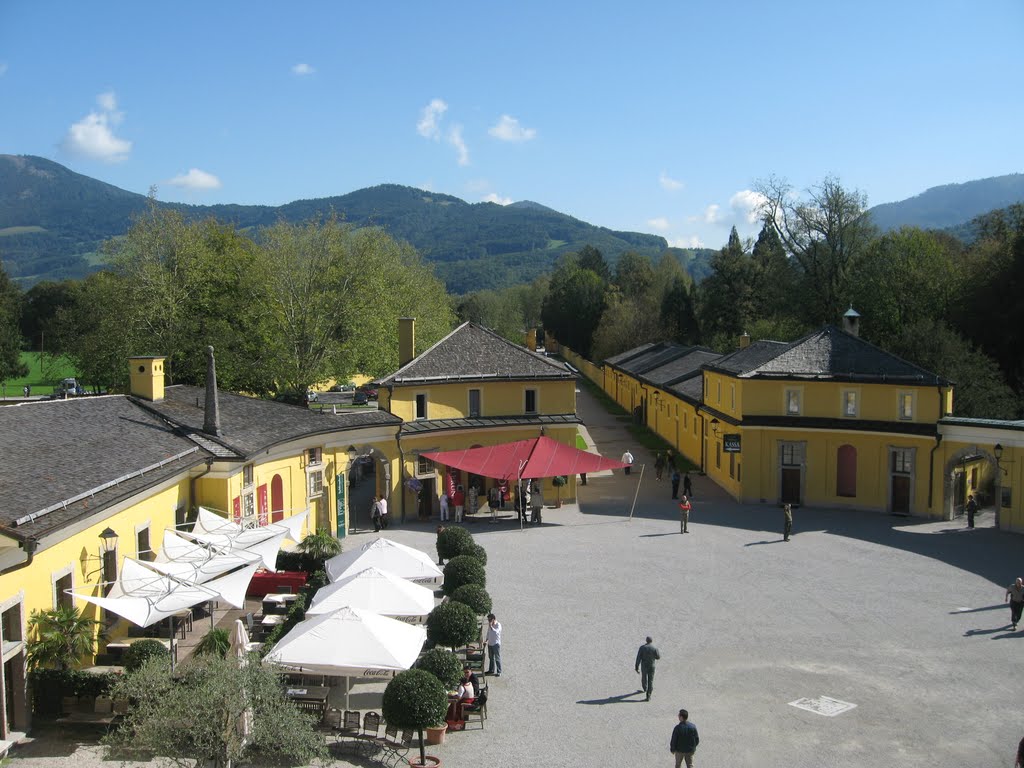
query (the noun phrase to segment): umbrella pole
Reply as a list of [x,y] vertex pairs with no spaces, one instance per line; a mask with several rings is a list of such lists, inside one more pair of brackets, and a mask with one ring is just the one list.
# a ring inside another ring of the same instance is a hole
[[168,617],[170,629],[170,644],[171,666],[172,673],[175,670],[175,635],[176,629],[174,616]]
[[645,464],[641,464],[640,467],[641,470],[636,489],[629,517],[630,522],[633,518],[634,512],[637,499],[645,468]]

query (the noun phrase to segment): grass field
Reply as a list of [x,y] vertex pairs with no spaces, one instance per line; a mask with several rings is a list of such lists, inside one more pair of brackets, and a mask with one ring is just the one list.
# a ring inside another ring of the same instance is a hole
[[29,368],[29,374],[24,377],[9,380],[0,384],[0,396],[7,397],[20,397],[24,386],[31,386],[31,395],[48,395],[53,393],[54,388],[63,378],[76,376],[77,372],[69,360],[62,356],[41,355],[34,352],[22,352],[21,359]]

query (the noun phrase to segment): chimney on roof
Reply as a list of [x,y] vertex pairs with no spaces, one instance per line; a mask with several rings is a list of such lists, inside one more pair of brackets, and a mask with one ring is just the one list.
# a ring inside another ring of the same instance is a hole
[[746,331],[740,335],[739,340],[739,349],[744,349],[750,346],[751,340],[750,336]]
[[416,355],[415,350],[415,318],[407,317],[399,318],[399,368],[412,361]]
[[215,365],[214,350],[213,346],[207,346],[207,352],[208,362],[207,367],[204,421],[203,431],[208,434],[221,437],[222,433],[220,424],[218,394]]
[[130,372],[130,395],[154,402],[158,402],[164,400],[164,367],[165,357],[157,356],[139,356],[129,358]]
[[843,330],[852,336],[859,337],[860,314],[853,309],[852,304],[843,317]]

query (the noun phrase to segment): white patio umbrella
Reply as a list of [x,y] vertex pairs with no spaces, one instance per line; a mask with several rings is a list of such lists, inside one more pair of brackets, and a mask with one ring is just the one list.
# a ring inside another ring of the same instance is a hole
[[307,616],[329,613],[345,606],[368,610],[381,615],[400,619],[410,623],[421,623],[434,606],[434,596],[432,590],[375,567],[369,567],[357,573],[325,586],[318,590],[306,612]]
[[[411,625],[357,608],[343,607],[331,613],[318,615],[299,623],[264,657],[266,661],[296,672],[351,678],[376,677],[389,677],[395,672],[409,669],[416,660],[426,638],[425,627]],[[346,708],[349,686],[346,680]]]
[[325,568],[331,581],[335,582],[371,567],[386,571],[417,584],[438,584],[443,577],[443,573],[429,556],[420,551],[385,538],[379,538],[357,549],[342,553],[326,561]]
[[231,530],[225,527],[212,532],[201,531],[197,523],[196,529],[191,533],[179,532],[179,535],[191,540],[214,546],[235,553],[242,551],[260,556],[262,567],[276,572],[276,559],[282,543],[289,534],[288,529],[277,526],[270,526],[259,528]]

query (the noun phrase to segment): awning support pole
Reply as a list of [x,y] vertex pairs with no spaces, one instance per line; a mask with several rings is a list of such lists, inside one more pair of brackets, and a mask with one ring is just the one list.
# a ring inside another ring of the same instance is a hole
[[631,509],[630,511],[629,520],[632,521],[634,513],[640,486],[641,485],[645,467],[645,463],[640,465],[641,472],[637,484]]

